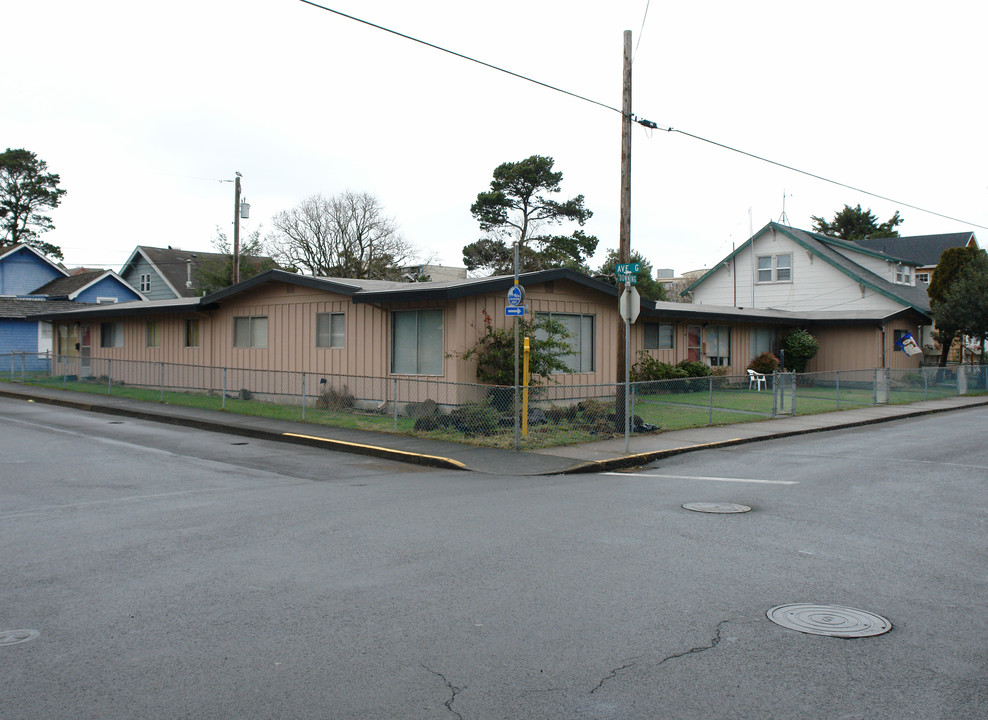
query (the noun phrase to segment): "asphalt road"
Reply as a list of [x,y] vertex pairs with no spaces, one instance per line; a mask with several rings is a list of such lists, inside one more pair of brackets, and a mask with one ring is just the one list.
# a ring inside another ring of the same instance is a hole
[[[355,456],[0,399],[0,631],[36,630],[34,639],[0,648],[0,718],[646,718],[975,719],[988,717],[988,445],[988,410],[976,409],[870,427],[684,455],[626,474],[522,478],[433,470]],[[890,618],[893,631],[874,638],[842,639],[800,633],[769,622],[766,610],[790,602],[846,605]],[[680,507],[694,501],[745,503],[754,509],[741,515],[698,514]]]

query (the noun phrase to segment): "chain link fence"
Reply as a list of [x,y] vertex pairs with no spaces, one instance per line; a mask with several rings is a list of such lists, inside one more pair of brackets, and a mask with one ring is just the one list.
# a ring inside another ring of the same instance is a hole
[[923,367],[912,371],[878,369],[815,373],[729,376],[717,375],[630,383],[626,416],[624,384],[570,385],[550,384],[528,388],[445,382],[431,378],[347,376],[302,372],[270,371],[22,353],[0,355],[0,380],[318,424],[441,439],[503,448],[530,449],[594,441],[624,435],[625,429],[636,434],[763,420],[784,415],[820,413],[878,404],[907,403],[956,395],[988,393],[988,366]]

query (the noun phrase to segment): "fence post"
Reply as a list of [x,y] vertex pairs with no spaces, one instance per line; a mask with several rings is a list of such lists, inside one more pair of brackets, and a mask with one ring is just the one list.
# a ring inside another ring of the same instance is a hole
[[393,404],[394,432],[397,433],[398,417],[398,378],[396,375],[393,379]]
[[773,400],[772,407],[772,416],[776,417],[778,413],[777,401],[778,393],[778,385],[779,373],[777,370],[773,370],[772,375],[772,396]]
[[11,352],[10,357],[10,382],[14,382],[14,354],[15,353]]
[[835,371],[835,381],[836,403],[836,409],[838,410],[840,409],[839,388],[839,371]]
[[708,377],[708,425],[712,425],[713,415],[713,375]]
[[301,416],[303,423],[306,418],[306,374],[303,370],[302,375],[302,397]]
[[924,400],[928,400],[928,373],[922,373],[924,381]]
[[635,428],[635,411],[636,389],[636,384],[631,382],[630,387],[630,403],[631,411],[630,415],[631,431],[634,432]]
[[225,404],[227,392],[226,393],[227,379],[227,370],[224,366],[222,374],[222,381],[221,408],[225,411]]
[[160,366],[160,400],[163,404],[164,400],[164,383],[165,367],[165,363],[161,361]]
[[111,395],[112,391],[112,359],[107,358],[107,395]]
[[965,366],[961,363],[958,367],[957,378],[957,396],[965,395],[967,392],[967,375]]
[[26,353],[21,353],[21,382],[24,383],[26,379]]

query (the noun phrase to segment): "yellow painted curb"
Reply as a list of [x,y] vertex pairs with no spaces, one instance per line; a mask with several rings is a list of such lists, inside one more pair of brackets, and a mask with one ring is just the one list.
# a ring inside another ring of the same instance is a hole
[[292,437],[320,442],[332,445],[344,446],[350,448],[367,451],[379,456],[398,455],[420,464],[443,464],[460,469],[468,469],[465,464],[457,460],[440,456],[435,456],[352,442],[293,433],[281,433],[286,437]]

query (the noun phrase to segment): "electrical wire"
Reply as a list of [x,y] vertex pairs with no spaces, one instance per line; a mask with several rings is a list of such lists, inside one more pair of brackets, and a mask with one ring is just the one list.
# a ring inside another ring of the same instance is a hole
[[[671,127],[661,127],[656,123],[632,114],[632,121],[650,130],[664,130],[671,133],[677,133],[741,155],[828,183],[928,214],[982,229],[988,229],[988,226],[976,223],[927,209],[844,183],[736,148],[686,131]],[[345,13],[309,0],[298,0],[303,3],[319,9],[445,53],[560,93],[624,115],[623,111],[612,106],[477,59]],[[642,23],[643,29],[648,10],[647,4]]]
[[621,110],[612,106],[548,84],[532,78],[431,43],[376,24],[308,0],[299,0],[300,2],[368,26],[423,45],[459,58],[543,87],[604,108],[622,114]]
[[633,54],[632,63],[634,63],[643,34],[645,24],[647,17],[648,12],[650,5],[650,0],[646,0],[646,7],[644,12],[640,30],[638,38],[636,42],[635,49]]

